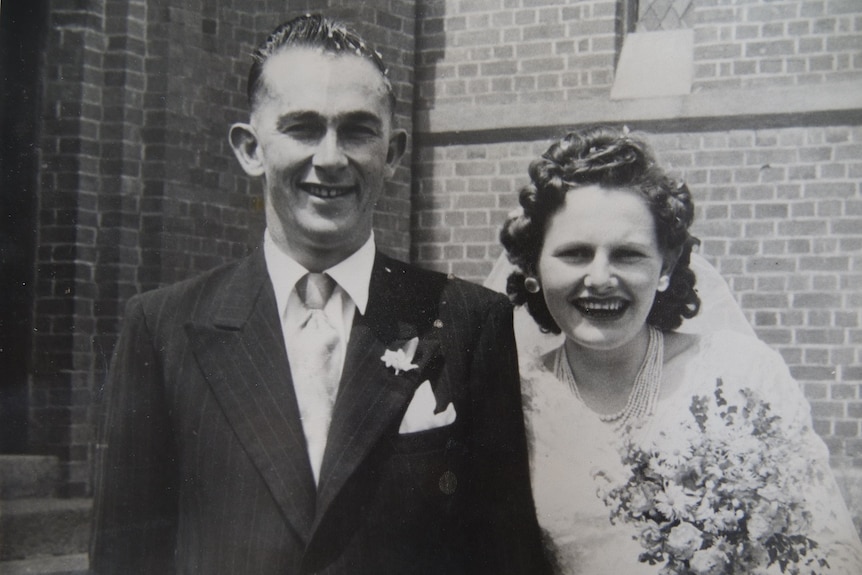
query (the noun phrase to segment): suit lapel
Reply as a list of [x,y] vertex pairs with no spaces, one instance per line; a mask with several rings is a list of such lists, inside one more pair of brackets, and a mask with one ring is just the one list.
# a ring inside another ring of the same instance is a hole
[[381,358],[386,350],[402,348],[411,338],[420,336],[419,327],[400,318],[421,316],[419,301],[412,301],[410,290],[405,290],[386,263],[386,257],[377,254],[370,286],[369,303],[364,316],[357,315],[352,329],[337,401],[335,405],[322,466],[318,494],[315,528],[320,524],[328,508],[349,479],[387,430],[398,425],[420,381],[419,376],[428,362],[437,356],[440,342],[426,333],[420,339],[419,346],[414,357],[419,369],[396,375],[393,368],[387,368]]
[[286,517],[303,539],[308,542],[314,515],[316,493],[284,345],[275,297],[268,278],[262,253],[258,253],[241,263],[222,292],[211,324],[205,322],[189,324],[186,328],[196,358],[228,421]]

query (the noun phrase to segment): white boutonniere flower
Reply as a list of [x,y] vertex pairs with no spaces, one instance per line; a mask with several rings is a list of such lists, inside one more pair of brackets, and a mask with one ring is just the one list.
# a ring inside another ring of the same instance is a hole
[[407,372],[419,367],[411,362],[418,346],[418,337],[415,337],[410,340],[401,348],[394,350],[386,350],[384,354],[381,358],[387,368],[393,368],[397,376],[402,372]]

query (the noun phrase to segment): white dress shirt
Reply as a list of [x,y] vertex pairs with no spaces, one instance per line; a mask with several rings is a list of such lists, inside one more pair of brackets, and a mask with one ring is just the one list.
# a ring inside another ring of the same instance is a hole
[[[338,333],[341,343],[338,348],[338,374],[339,380],[344,366],[345,353],[355,313],[364,314],[368,301],[370,280],[375,256],[375,243],[373,233],[362,247],[340,263],[323,271],[335,281],[336,285],[324,308],[327,320]],[[295,348],[292,335],[298,332],[300,322],[305,318],[305,309],[296,289],[296,284],[308,271],[277,246],[267,229],[264,239],[264,254],[268,273],[274,288],[287,355],[291,365],[295,365]],[[293,372],[295,390],[299,404],[303,406],[303,397],[310,393],[305,386],[307,382],[298,381]]]

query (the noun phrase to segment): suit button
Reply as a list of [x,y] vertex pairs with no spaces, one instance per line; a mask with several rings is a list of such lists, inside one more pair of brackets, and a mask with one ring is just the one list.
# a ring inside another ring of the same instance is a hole
[[447,470],[441,475],[439,482],[439,490],[446,495],[452,495],[456,491],[457,485],[457,479],[455,474],[451,471]]

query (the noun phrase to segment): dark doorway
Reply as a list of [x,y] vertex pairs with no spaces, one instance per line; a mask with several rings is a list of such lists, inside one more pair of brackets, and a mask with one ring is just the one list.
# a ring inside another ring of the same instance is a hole
[[3,0],[0,12],[0,138],[0,453],[21,453],[27,450],[28,378],[32,344],[34,285],[34,272],[38,194],[41,56],[45,33],[46,0]]

